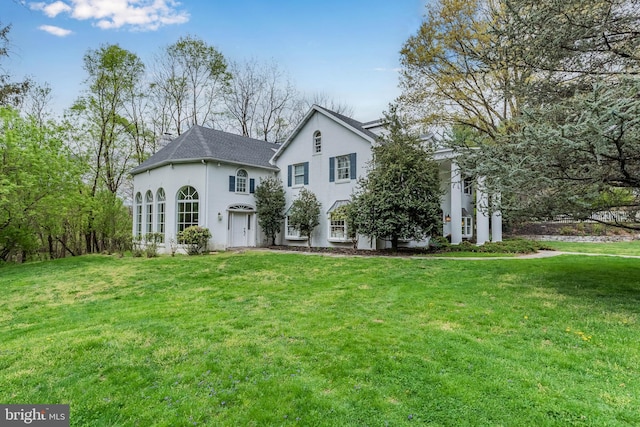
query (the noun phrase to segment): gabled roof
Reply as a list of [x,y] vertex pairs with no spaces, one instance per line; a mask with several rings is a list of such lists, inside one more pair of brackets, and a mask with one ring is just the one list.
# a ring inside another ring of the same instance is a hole
[[268,162],[280,145],[195,125],[186,132],[182,134],[131,171],[132,175],[172,163],[188,163],[204,161],[216,161],[241,165],[252,166],[274,170],[278,169]]
[[273,164],[306,124],[315,113],[319,113],[333,120],[362,137],[366,140],[373,144],[378,137],[376,134],[364,127],[363,123],[338,113],[332,111],[318,105],[313,105],[309,111],[273,156],[271,160],[272,164]]

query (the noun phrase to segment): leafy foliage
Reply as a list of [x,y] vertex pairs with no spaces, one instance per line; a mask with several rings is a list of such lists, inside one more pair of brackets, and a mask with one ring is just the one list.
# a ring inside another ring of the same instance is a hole
[[201,253],[207,249],[209,239],[212,237],[210,230],[206,228],[198,226],[191,226],[178,233],[178,239],[180,243],[186,245],[188,255],[196,255]]
[[449,244],[445,238],[434,239],[433,246],[429,245],[437,252],[461,252],[503,254],[527,254],[534,253],[540,250],[546,250],[551,249],[547,244],[536,241],[521,239],[506,240],[501,242],[487,242],[481,245],[477,245],[467,241],[454,245]]
[[289,214],[289,225],[294,227],[300,231],[300,235],[307,237],[308,246],[311,247],[311,237],[314,229],[319,225],[320,203],[314,193],[304,188],[303,188],[293,202]]
[[401,86],[403,90],[400,100],[403,108],[413,114],[414,118],[425,125],[439,127],[460,124],[473,128],[492,138],[499,132],[501,126],[512,117],[516,116],[522,106],[522,96],[514,88],[530,78],[531,71],[517,67],[510,56],[505,41],[493,35],[494,29],[503,27],[505,16],[499,10],[487,6],[501,1],[467,0],[439,0],[432,3],[424,20],[416,34],[408,38],[401,51]]
[[82,181],[81,183],[82,166],[63,143],[63,129],[52,124],[42,127],[37,126],[34,121],[21,118],[15,110],[5,107],[0,107],[0,260],[6,260],[17,254],[25,255],[32,254],[44,244],[42,238],[54,239],[62,234],[67,218],[67,214],[74,211],[77,206],[82,204],[81,197]]
[[[620,188],[638,196],[640,163],[637,144],[640,125],[638,118],[640,53],[640,11],[637,0],[596,0],[586,3],[581,0],[438,0],[431,7],[417,34],[408,39],[402,51],[403,77],[402,103],[425,123],[455,126],[449,138],[452,146],[464,155],[459,161],[468,172],[487,177],[488,188],[502,193],[502,209],[505,216],[547,217],[563,214],[583,219],[595,211],[625,209],[629,220],[634,222],[640,200],[616,197]],[[637,224],[613,223],[637,229]]]
[[284,209],[286,204],[285,193],[281,180],[274,177],[268,177],[261,180],[255,191],[256,211],[259,224],[272,245],[275,245],[276,234],[280,233],[282,222],[284,218]]
[[356,221],[357,221],[357,206],[351,200],[349,203],[341,206],[335,209],[331,214],[332,219],[340,219],[346,221],[346,228],[347,236],[351,241],[355,250],[358,246],[358,229]]
[[504,136],[505,144],[485,145],[480,153],[470,155],[479,171],[485,172],[492,187],[512,196],[503,200],[503,209],[515,216],[545,217],[563,214],[582,219],[589,217],[592,212],[627,208],[627,221],[636,222],[635,213],[640,207],[637,190],[640,184],[640,80],[626,79],[616,83],[596,83],[590,92],[581,93],[550,106],[529,111],[521,120],[522,125],[516,133]]
[[359,187],[352,198],[355,227],[358,233],[374,238],[389,239],[392,243],[392,248],[397,251],[399,239],[420,240],[427,236],[438,233],[441,225],[439,170],[437,164],[431,158],[430,154],[421,144],[419,139],[404,129],[394,109],[387,116],[389,134],[381,140],[379,145],[373,147],[373,156],[367,176],[359,180]]

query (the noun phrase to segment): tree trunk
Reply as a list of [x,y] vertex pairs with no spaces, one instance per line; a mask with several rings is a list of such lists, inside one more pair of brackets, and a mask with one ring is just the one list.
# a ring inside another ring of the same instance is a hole
[[393,236],[391,241],[392,243],[392,251],[395,253],[399,252],[398,251],[398,244],[399,240],[398,236]]
[[54,253],[53,238],[49,232],[47,239],[48,241],[48,246],[50,259],[54,259],[56,258],[56,254]]

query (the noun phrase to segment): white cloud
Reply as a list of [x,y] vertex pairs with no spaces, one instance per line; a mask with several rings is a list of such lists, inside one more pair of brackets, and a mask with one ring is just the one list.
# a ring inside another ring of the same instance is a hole
[[136,30],[155,30],[161,26],[186,23],[189,19],[189,15],[186,11],[178,9],[180,3],[174,0],[68,0],[64,2],[59,0],[51,3],[39,2],[29,4],[32,9],[41,11],[52,18],[61,13],[66,13],[72,18],[79,20],[90,20],[96,26],[102,29],[109,29],[128,28]]
[[56,26],[46,25],[40,25],[42,26],[38,27],[40,30],[44,31],[56,36],[61,37],[65,37],[73,33],[72,32],[72,31],[62,28]]
[[41,2],[37,3],[31,3],[30,8],[34,10],[39,10],[49,17],[52,18],[56,17],[59,14],[64,12],[69,13],[72,9],[69,5],[61,1],[56,1],[49,4]]

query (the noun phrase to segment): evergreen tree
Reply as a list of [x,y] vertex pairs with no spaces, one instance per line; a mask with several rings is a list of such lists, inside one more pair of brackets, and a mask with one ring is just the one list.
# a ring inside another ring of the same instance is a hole
[[379,238],[391,241],[393,250],[397,252],[399,239],[420,240],[438,232],[441,226],[439,170],[429,151],[423,146],[418,138],[403,128],[394,108],[386,118],[388,122],[387,128],[389,132],[373,150],[373,158],[369,165],[368,175],[359,181],[359,186],[353,198],[355,217],[355,226],[358,232],[371,238]]

